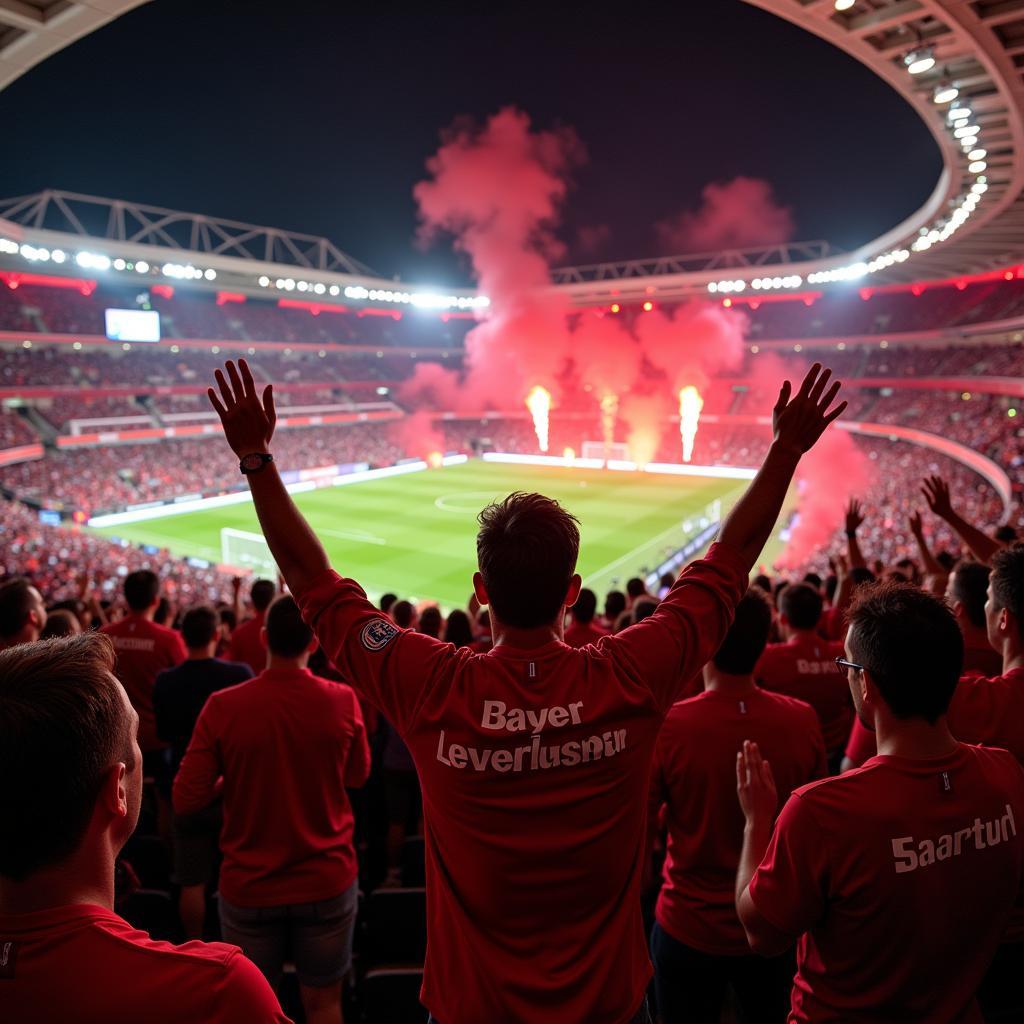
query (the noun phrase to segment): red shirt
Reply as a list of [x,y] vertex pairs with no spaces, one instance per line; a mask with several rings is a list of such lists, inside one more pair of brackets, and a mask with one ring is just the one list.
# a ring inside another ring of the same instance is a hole
[[756,908],[778,931],[800,938],[790,1022],[981,1022],[974,994],[992,959],[1020,887],[1024,857],[1024,772],[1008,752],[960,744],[952,755],[927,761],[877,755],[858,770],[796,790],[782,810],[768,850],[749,887]]
[[0,1020],[14,1024],[53,1024],[69,1020],[81,1024],[177,1024],[188,1020],[208,1024],[289,1024],[263,974],[232,945],[193,941],[178,946],[148,938],[110,910],[94,905],[67,905],[33,913],[0,916]]
[[987,644],[980,646],[965,646],[964,657],[964,674],[975,675],[990,677],[998,676],[1002,670],[1002,655]]
[[117,653],[117,663],[115,671],[140,719],[138,742],[143,753],[167,746],[157,737],[153,707],[153,692],[156,676],[165,669],[176,666],[185,660],[187,652],[181,637],[177,632],[155,623],[138,614],[132,613],[122,620],[102,627],[101,631],[111,638]]
[[860,767],[870,758],[875,756],[877,752],[877,743],[875,733],[864,726],[860,719],[855,716],[848,741],[845,750],[845,757],[851,761],[854,767]]
[[232,632],[225,660],[241,662],[249,665],[256,675],[267,667],[268,653],[262,642],[261,633],[265,620],[265,612],[260,612],[254,617],[239,624]]
[[564,642],[571,647],[580,648],[596,642],[602,637],[608,635],[608,631],[594,621],[587,623],[581,623],[573,620],[571,625],[564,631]]
[[742,698],[711,690],[673,706],[659,734],[652,774],[649,816],[663,803],[667,808],[668,846],[656,916],[661,927],[677,941],[711,955],[749,955],[749,944],[735,909],[735,883],[745,822],[736,795],[736,755],[745,740],[756,741],[771,765],[781,802],[795,788],[827,774],[825,749],[815,711],[803,702],[754,688]]
[[834,658],[844,654],[842,645],[823,641],[815,636],[795,635],[788,642],[768,645],[755,669],[755,679],[766,689],[792,697],[810,704],[818,715],[827,751],[831,754],[842,748],[848,737],[854,714],[847,678],[835,665]]
[[425,810],[428,938],[422,1001],[443,1024],[565,1024],[625,1024],[640,1007],[651,973],[639,902],[646,838],[646,797],[652,753],[661,722],[679,691],[720,645],[747,582],[746,567],[735,552],[716,544],[705,559],[689,565],[655,613],[637,625],[576,651],[558,640],[527,651],[500,645],[483,655],[398,628],[369,603],[359,585],[328,570],[295,596],[326,652],[348,681],[377,704],[408,745],[420,776]]
[[229,902],[248,908],[320,901],[343,893],[356,877],[357,865],[353,842],[353,814],[345,787],[361,787],[369,774],[370,754],[358,701],[350,687],[318,678],[307,670],[267,669],[253,680],[213,693],[205,704],[174,783],[173,800],[177,814],[199,810],[216,798],[218,777],[223,776],[223,824],[220,843],[224,858],[220,876],[220,891]]

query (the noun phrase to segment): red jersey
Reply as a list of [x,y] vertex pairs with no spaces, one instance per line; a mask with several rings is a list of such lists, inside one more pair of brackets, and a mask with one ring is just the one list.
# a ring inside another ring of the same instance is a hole
[[268,653],[262,642],[261,633],[265,620],[265,612],[260,612],[256,616],[241,623],[232,632],[225,660],[241,662],[249,665],[254,674],[258,674],[266,668],[268,660]]
[[368,602],[360,586],[327,570],[295,597],[325,650],[346,679],[377,704],[408,745],[422,784],[426,837],[428,940],[422,1001],[443,1024],[562,1024],[566,1021],[625,1024],[640,1007],[651,974],[639,898],[646,839],[646,799],[651,757],[662,720],[685,682],[697,673],[723,640],[748,579],[741,556],[716,544],[705,559],[689,566],[654,613],[639,624],[578,651],[557,640],[527,651],[500,645],[483,655],[396,627]]
[[845,757],[851,761],[854,767],[860,767],[870,758],[874,757],[877,752],[876,734],[863,725],[859,718],[855,717],[845,751]]
[[1020,887],[1024,862],[1024,771],[1007,751],[959,744],[951,755],[926,761],[879,755],[855,771],[796,790],[782,810],[767,852],[750,885],[750,897],[761,915],[782,933],[800,937],[791,1007],[790,1022],[981,1022],[974,994],[992,959]]
[[842,748],[848,737],[854,714],[852,700],[846,675],[839,670],[834,661],[835,657],[844,655],[842,645],[826,642],[813,635],[796,635],[785,643],[771,644],[767,646],[755,669],[754,675],[760,685],[766,689],[792,697],[810,704],[818,716],[827,750],[830,754]]
[[1002,655],[986,643],[984,645],[974,646],[965,646],[964,655],[964,674],[991,677],[998,676],[1002,671]]
[[138,741],[143,753],[167,746],[157,737],[153,707],[153,693],[156,677],[163,670],[174,667],[185,660],[187,652],[179,633],[150,621],[141,615],[132,613],[120,621],[102,627],[101,631],[110,637],[116,650],[117,660],[115,671],[140,719]]
[[289,1024],[265,977],[236,947],[221,943],[188,942],[180,946],[153,940],[113,912],[92,904],[62,906],[28,914],[0,915],[0,1020],[14,1024],[50,1024],[68,1020],[81,1024],[179,1024],[188,1020],[210,1024]]
[[811,706],[793,699],[754,688],[739,697],[712,690],[673,706],[659,734],[652,773],[649,815],[654,815],[663,803],[667,808],[668,845],[656,915],[659,925],[678,942],[711,955],[748,955],[749,944],[735,909],[735,881],[742,845],[744,818],[736,797],[736,755],[745,740],[755,741],[770,762],[781,802],[792,790],[826,774],[826,753],[817,717]]
[[574,648],[580,648],[596,642],[602,637],[608,635],[608,631],[594,621],[587,623],[580,623],[574,620],[564,633],[564,642]]
[[370,753],[358,701],[349,686],[320,679],[307,670],[267,669],[253,680],[211,694],[204,706],[174,783],[173,804],[179,815],[204,808],[218,795],[217,780],[223,775],[223,825],[219,842],[224,856],[219,888],[229,902],[248,908],[320,901],[343,893],[357,876],[357,864],[353,843],[353,814],[345,787],[361,787],[370,772]]

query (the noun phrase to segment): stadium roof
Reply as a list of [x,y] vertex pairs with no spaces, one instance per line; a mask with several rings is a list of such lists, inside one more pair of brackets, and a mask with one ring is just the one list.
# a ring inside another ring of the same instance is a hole
[[49,56],[148,0],[0,0],[0,90]]

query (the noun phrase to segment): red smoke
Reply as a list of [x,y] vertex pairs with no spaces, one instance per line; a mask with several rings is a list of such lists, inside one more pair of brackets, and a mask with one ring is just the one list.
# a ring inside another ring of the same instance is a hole
[[444,455],[446,445],[443,433],[435,427],[433,414],[426,410],[420,410],[388,423],[388,431],[392,440],[409,454],[432,463],[437,455]]
[[660,244],[666,252],[678,253],[708,251],[781,243],[792,239],[795,227],[791,209],[778,204],[770,183],[760,179],[738,177],[728,182],[708,184],[704,189],[702,205],[696,211],[686,211],[656,226]]

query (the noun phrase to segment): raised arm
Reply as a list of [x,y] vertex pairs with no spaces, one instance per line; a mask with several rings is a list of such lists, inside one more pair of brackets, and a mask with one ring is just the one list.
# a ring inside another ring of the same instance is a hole
[[908,525],[911,532],[914,537],[919,551],[926,576],[932,577],[933,581],[941,579],[944,587],[944,579],[948,574],[946,570],[936,558],[930,548],[924,535],[923,526],[920,512],[916,511],[908,518]]
[[865,517],[861,503],[855,498],[851,498],[845,514],[845,534],[847,538],[849,563],[851,568],[866,568],[866,562],[859,544],[857,531],[864,521]]
[[[289,495],[274,463],[269,462],[247,476],[262,531],[276,562],[290,589],[297,593],[330,567],[326,552]],[[276,421],[272,385],[267,385],[261,398],[257,393],[254,379],[246,361],[241,359],[237,367],[229,360],[226,365],[227,376],[218,369],[215,374],[219,392],[213,388],[207,389],[210,399],[221,420],[227,441],[240,460],[251,454],[268,454]]]
[[999,543],[953,511],[948,484],[938,475],[925,478],[922,488],[922,492],[932,512],[947,522],[977,559],[987,565],[993,556],[1000,548]]
[[760,469],[743,496],[731,511],[722,528],[719,539],[740,553],[750,570],[770,537],[800,459],[817,441],[827,426],[845,410],[847,403],[843,402],[829,413],[829,407],[839,392],[840,384],[837,380],[828,387],[831,371],[815,363],[805,378],[797,394],[792,399],[790,381],[784,382],[773,415],[774,440]]

